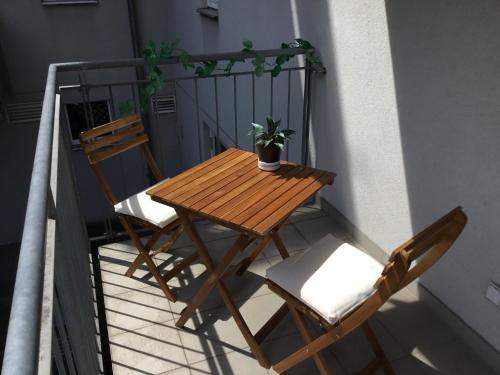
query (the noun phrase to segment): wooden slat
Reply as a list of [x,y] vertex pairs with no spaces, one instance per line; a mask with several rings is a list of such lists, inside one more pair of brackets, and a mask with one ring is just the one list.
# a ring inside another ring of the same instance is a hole
[[261,179],[267,177],[261,174],[258,168],[253,168],[243,176],[222,187],[213,193],[206,197],[194,203],[191,203],[190,205],[192,209],[199,210],[205,208],[206,212],[210,212],[213,208],[210,204],[214,202],[223,197],[230,199],[227,194],[235,189],[244,189],[248,187],[247,182],[251,180],[256,181],[257,177],[255,176],[260,175]]
[[[251,199],[252,205],[247,201],[241,203],[245,210],[239,210],[238,214],[231,218],[231,221],[239,225],[243,223],[263,210],[274,202],[301,181],[306,178],[314,172],[314,170],[310,168],[306,168],[302,166],[301,168],[296,167],[285,180],[278,181],[267,188],[264,188],[266,194],[261,196],[260,193]],[[241,198],[246,200],[246,197],[242,196]]]
[[185,184],[174,191],[162,195],[164,199],[174,199],[179,202],[179,197],[191,192],[188,196],[193,195],[209,187],[220,179],[226,177],[241,168],[241,167],[250,157],[252,162],[254,158],[252,154],[243,153],[226,161],[208,173],[204,173],[192,181],[188,184]]
[[145,133],[131,140],[121,144],[99,152],[89,155],[88,157],[90,164],[94,164],[104,160],[115,155],[128,150],[146,142],[150,139],[148,137]]
[[184,205],[189,206],[214,193],[225,186],[237,180],[241,177],[251,176],[251,172],[255,170],[255,167],[257,158],[252,157],[240,165],[232,168],[220,174],[210,182],[211,186],[203,188],[200,192],[190,192],[176,198],[178,202]]
[[83,148],[86,153],[90,153],[95,151],[101,148],[112,144],[113,143],[118,142],[128,137],[139,133],[144,132],[144,128],[142,124],[138,123],[125,130],[97,139],[96,141],[91,143],[83,142],[82,145]]
[[191,181],[199,176],[199,173],[203,171],[208,171],[212,170],[224,160],[237,154],[243,153],[233,147],[200,164],[168,180],[163,183],[158,185],[147,191],[147,194],[160,197]]
[[109,123],[94,128],[84,132],[80,133],[80,137],[81,141],[86,141],[88,140],[124,127],[141,121],[140,117],[137,113],[132,115],[128,116]]
[[[229,191],[218,199],[206,206],[201,211],[216,217],[220,214],[224,213],[233,206],[232,200],[247,191],[255,191],[271,183],[293,168],[293,166],[285,166],[280,169],[279,173],[266,173],[260,172],[251,179],[236,188]],[[220,210],[216,214],[216,210]],[[222,208],[223,204],[225,208]]]
[[[265,232],[277,225],[285,218],[286,218],[299,206],[324,185],[328,183],[330,176],[323,174],[320,178],[307,185],[303,190],[292,198],[286,201],[286,203],[281,205],[277,211],[276,209],[273,213],[266,217],[264,214],[260,214],[254,218],[250,219],[248,223],[246,222],[242,225],[245,226],[252,227],[255,232]],[[306,185],[308,181],[307,180],[300,184],[301,185]],[[256,224],[263,216],[265,219]],[[299,188],[299,183],[296,187]]]

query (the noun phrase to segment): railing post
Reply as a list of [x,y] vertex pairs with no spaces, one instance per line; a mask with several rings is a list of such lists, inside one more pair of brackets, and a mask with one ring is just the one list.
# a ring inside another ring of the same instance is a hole
[[303,112],[302,135],[301,163],[304,165],[308,165],[309,151],[309,134],[310,128],[309,124],[310,118],[310,107],[311,79],[311,75],[312,69],[310,62],[306,60],[305,71],[304,91],[303,98],[304,98],[303,105]]

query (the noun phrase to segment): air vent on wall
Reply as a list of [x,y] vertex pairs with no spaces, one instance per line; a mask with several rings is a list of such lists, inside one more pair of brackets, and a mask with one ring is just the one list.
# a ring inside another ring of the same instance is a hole
[[23,123],[36,122],[40,121],[41,114],[42,108],[42,102],[38,101],[29,101],[31,102],[26,102],[6,103],[6,110],[7,120],[9,124],[16,124]]
[[167,114],[176,112],[176,101],[174,95],[159,95],[152,98],[152,105],[154,114]]

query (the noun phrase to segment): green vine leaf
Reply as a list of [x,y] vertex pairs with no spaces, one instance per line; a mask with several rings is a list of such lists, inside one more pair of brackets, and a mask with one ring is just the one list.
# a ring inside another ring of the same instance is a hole
[[[144,47],[143,52],[143,56],[149,69],[147,76],[147,82],[141,91],[139,99],[139,106],[142,112],[149,110],[149,103],[150,97],[154,95],[165,86],[165,80],[162,71],[159,66],[162,59],[167,59],[171,57],[177,57],[184,69],[194,69],[194,73],[200,78],[204,78],[208,77],[217,69],[218,61],[214,60],[205,61],[197,65],[192,62],[192,58],[187,51],[179,48],[179,38],[171,42],[163,42],[157,47],[153,41],[149,41]],[[242,40],[243,47],[242,51],[251,53],[253,57],[251,61],[254,67],[254,72],[257,77],[261,77],[264,74],[266,65],[271,68],[271,77],[276,77],[282,72],[284,64],[294,57],[293,54],[277,56],[273,64],[267,63],[264,55],[253,50],[255,44],[250,40]],[[285,42],[281,43],[281,48],[286,49],[298,47],[305,50],[305,57],[308,62],[312,64],[321,64],[321,62],[315,53],[314,48],[310,42],[304,39],[297,38],[292,42],[287,43]],[[135,104],[133,100],[129,100],[119,103],[119,110],[122,115],[132,112],[135,108]],[[245,59],[229,59],[223,70],[228,76],[237,62],[245,62]]]
[[251,52],[253,47],[253,42],[250,40],[244,40],[242,43],[244,47],[243,51]]

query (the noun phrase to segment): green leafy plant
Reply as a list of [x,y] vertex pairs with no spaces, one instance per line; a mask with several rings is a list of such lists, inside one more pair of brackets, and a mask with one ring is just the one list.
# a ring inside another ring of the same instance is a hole
[[[245,62],[244,58],[230,58],[224,68],[218,68],[218,60],[209,60],[198,63],[194,63],[191,56],[188,52],[179,47],[179,39],[170,42],[163,42],[157,47],[154,42],[149,41],[143,49],[143,54],[147,67],[146,84],[140,89],[139,104],[140,111],[144,113],[148,110],[150,98],[165,86],[165,79],[162,71],[159,67],[161,60],[167,59],[171,57],[177,57],[184,69],[194,69],[194,74],[201,78],[206,78],[212,75],[216,71],[222,71],[228,76],[237,62]],[[267,62],[265,57],[262,53],[255,51],[251,40],[244,40],[242,52],[248,52],[254,56],[251,61],[254,67],[254,72],[257,77],[261,77],[268,68],[271,72],[272,77],[278,76],[282,70],[282,66],[295,56],[292,54],[284,54],[276,57],[274,63]],[[320,62],[311,43],[303,39],[296,39],[292,42],[280,44],[282,49],[301,48],[305,49],[305,56],[307,61],[314,65]],[[119,103],[119,111],[122,116],[130,113],[135,110],[135,102],[130,98],[129,100]]]
[[249,135],[255,135],[256,144],[266,147],[276,145],[279,149],[283,150],[285,141],[290,140],[295,131],[290,129],[278,130],[281,120],[274,121],[271,116],[266,117],[267,127],[267,132],[262,125],[256,123],[252,123],[252,129],[250,130]]

